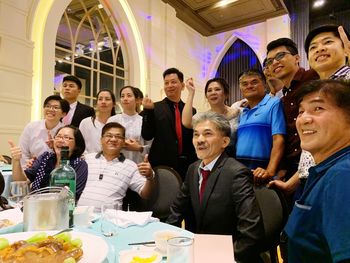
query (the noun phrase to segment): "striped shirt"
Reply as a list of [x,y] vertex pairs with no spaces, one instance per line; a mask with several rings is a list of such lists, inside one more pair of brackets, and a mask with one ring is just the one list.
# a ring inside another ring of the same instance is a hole
[[100,210],[102,204],[118,200],[120,207],[122,206],[123,199],[125,196],[128,188],[140,194],[141,191],[147,179],[139,173],[136,163],[126,158],[121,154],[119,157],[109,161],[106,160],[102,153],[90,153],[85,156],[85,159],[88,164],[88,179],[84,190],[80,198],[78,205],[90,206],[94,206],[96,210]]

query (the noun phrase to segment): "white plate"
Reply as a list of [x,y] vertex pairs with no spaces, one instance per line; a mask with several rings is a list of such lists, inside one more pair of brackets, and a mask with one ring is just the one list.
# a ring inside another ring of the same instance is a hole
[[[80,263],[90,263],[92,262],[97,263],[101,263],[107,257],[108,251],[108,246],[106,242],[100,237],[90,234],[84,232],[72,231],[71,234],[73,239],[76,238],[80,238],[82,241],[83,256],[79,262]],[[8,234],[4,235],[0,235],[1,238],[5,238],[9,240],[10,244],[16,241],[21,240],[25,240],[39,232],[44,232],[50,235],[57,233],[57,231],[32,231],[30,232],[24,232]]]
[[137,256],[143,258],[148,258],[153,256],[156,255],[156,257],[154,261],[150,262],[151,263],[157,263],[161,262],[162,258],[162,255],[159,253],[153,250],[125,250],[119,252],[119,263],[128,263],[132,262],[133,257]]
[[7,229],[11,228],[17,225],[18,224],[23,222],[23,215],[22,211],[18,208],[14,208],[16,209],[10,209],[3,211],[0,212],[0,220],[5,219],[11,220],[10,221],[14,224],[6,227],[0,228],[0,233],[6,233]]

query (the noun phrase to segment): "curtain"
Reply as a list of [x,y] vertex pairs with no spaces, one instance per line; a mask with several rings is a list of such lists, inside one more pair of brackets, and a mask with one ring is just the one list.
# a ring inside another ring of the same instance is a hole
[[225,79],[228,83],[230,87],[230,92],[228,101],[229,105],[241,99],[242,98],[239,87],[238,80],[238,75],[243,71],[254,68],[257,69],[262,70],[262,67],[258,58],[254,52],[243,40],[237,39],[232,45],[226,53],[221,62],[216,73],[216,77],[220,77]]

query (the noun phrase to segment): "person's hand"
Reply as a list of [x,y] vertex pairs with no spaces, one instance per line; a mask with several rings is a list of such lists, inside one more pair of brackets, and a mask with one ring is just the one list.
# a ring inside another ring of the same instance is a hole
[[10,149],[12,161],[19,161],[22,157],[22,152],[20,148],[21,147],[16,146],[12,140],[8,140],[9,146],[10,144]]
[[188,78],[185,83],[186,88],[189,93],[195,93],[195,88],[193,80],[193,78]]
[[254,178],[254,184],[256,185],[260,185],[268,181],[273,175],[270,174],[269,171],[264,169],[260,167],[259,167],[254,170],[252,170]]
[[143,108],[146,109],[154,109],[154,105],[153,101],[149,98],[148,97],[146,94],[142,101]]
[[289,181],[283,182],[285,181],[279,180],[273,180],[268,183],[268,187],[275,187],[279,189],[285,193],[286,195],[290,195],[290,194],[294,193],[295,189],[290,183]]
[[347,36],[342,26],[339,26],[338,29],[339,34],[344,46],[344,50],[348,57],[350,56],[350,41]]
[[28,161],[25,166],[26,170],[27,169],[32,167],[34,162],[34,161],[38,158],[34,156],[35,157],[33,157],[30,159]]
[[279,79],[275,78],[272,77],[267,80],[267,83],[269,87],[272,94],[274,95],[284,87],[284,83]]
[[147,178],[148,179],[153,177],[153,173],[154,173],[150,164],[148,160],[148,154],[146,154],[144,158],[143,162],[142,162],[138,164],[138,169],[141,175]]
[[130,151],[141,151],[139,150],[143,147],[142,146],[139,141],[138,141],[134,139],[127,139],[126,138],[125,143],[123,148]]
[[50,149],[53,149],[53,145],[54,141],[53,136],[52,138],[50,130],[47,130],[48,134],[48,141],[47,139],[46,143]]

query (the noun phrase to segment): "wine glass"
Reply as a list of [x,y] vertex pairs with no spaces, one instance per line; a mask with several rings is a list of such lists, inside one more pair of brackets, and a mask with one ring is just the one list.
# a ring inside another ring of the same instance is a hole
[[29,193],[29,185],[27,181],[14,181],[10,183],[10,194],[9,199],[13,202],[17,204],[21,203],[21,202],[25,196]]
[[116,223],[117,217],[117,210],[121,210],[121,204],[117,201],[112,201],[114,202],[110,202],[102,204],[101,209],[101,232],[107,239],[110,249],[111,255],[111,259],[113,259],[108,261],[111,263],[117,262],[115,260],[116,256],[113,239],[117,236],[117,227]]

